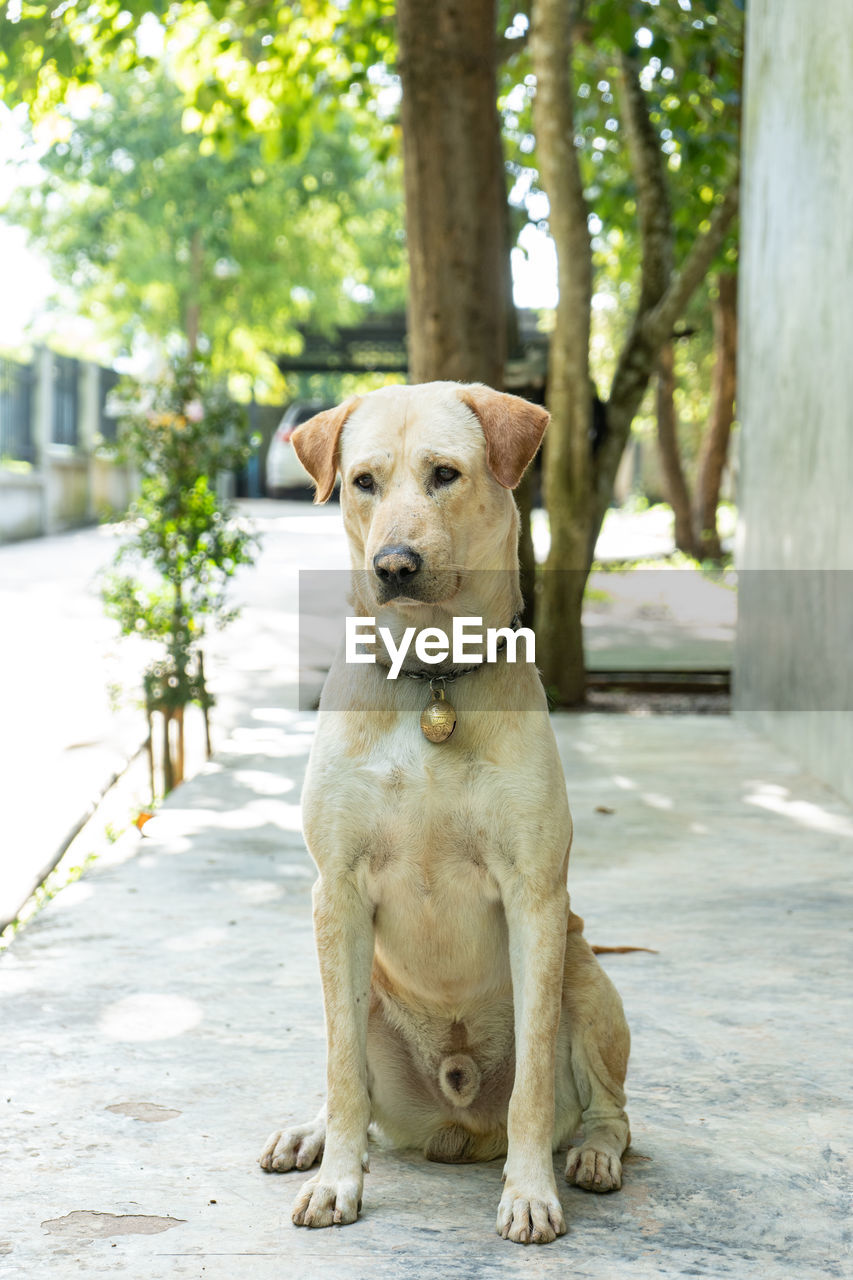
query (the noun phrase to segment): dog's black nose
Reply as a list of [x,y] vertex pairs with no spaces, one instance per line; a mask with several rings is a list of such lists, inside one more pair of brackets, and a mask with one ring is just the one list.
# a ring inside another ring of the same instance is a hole
[[422,558],[413,548],[403,545],[384,546],[373,558],[374,573],[384,584],[400,589],[407,585],[418,573],[422,565]]

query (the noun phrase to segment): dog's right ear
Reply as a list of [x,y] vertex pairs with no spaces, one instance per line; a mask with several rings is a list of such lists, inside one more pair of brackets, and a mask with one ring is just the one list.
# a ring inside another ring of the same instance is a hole
[[339,463],[339,445],[341,432],[349,416],[361,400],[356,395],[335,408],[322,411],[295,429],[291,437],[291,442],[299,460],[315,482],[314,503],[325,503],[332,494]]

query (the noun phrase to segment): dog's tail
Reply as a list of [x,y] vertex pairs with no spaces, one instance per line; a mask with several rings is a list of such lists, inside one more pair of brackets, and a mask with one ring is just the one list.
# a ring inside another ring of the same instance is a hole
[[458,1053],[444,1058],[439,1066],[438,1079],[442,1093],[454,1106],[462,1108],[470,1106],[479,1094],[481,1083],[481,1073],[477,1065],[468,1054]]

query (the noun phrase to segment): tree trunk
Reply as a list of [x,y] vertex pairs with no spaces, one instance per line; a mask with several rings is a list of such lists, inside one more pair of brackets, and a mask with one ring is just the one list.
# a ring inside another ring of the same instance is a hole
[[677,432],[677,423],[674,400],[675,384],[673,343],[669,340],[661,349],[658,361],[656,404],[657,412],[657,441],[668,501],[673,510],[675,526],[675,544],[678,550],[692,556],[696,555],[690,497],[682,465]]
[[629,437],[633,420],[639,408],[662,345],[667,340],[695,290],[703,280],[723,242],[738,208],[739,192],[739,176],[737,172],[722,201],[713,209],[708,230],[697,237],[680,268],[672,276],[668,288],[658,303],[645,313],[638,313],[619,358],[606,408],[608,431],[598,455],[595,473],[596,504],[592,527],[593,543],[612,496],[613,484],[624,447]]
[[736,397],[737,317],[737,272],[721,272],[718,278],[718,294],[713,310],[715,356],[708,427],[702,442],[697,472],[695,530],[699,557],[718,561],[722,556],[716,520],[720,487],[727,456]]
[[548,403],[552,418],[545,441],[543,479],[552,541],[537,601],[537,652],[545,686],[560,704],[576,704],[585,698],[585,674],[581,621],[583,590],[591,559],[589,539],[593,497],[591,435],[592,387],[589,375],[589,346],[592,268],[588,216],[574,136],[572,64],[572,32],[578,5],[561,0],[538,0],[531,35],[531,54],[536,80],[534,115],[540,172],[550,201],[549,224],[557,248],[559,297],[549,356]]
[[[737,180],[711,215],[709,231],[696,239],[679,272],[673,273],[669,249],[669,205],[663,159],[638,77],[639,66],[626,56],[623,63],[624,102],[637,194],[643,259],[640,307],[619,361],[606,411],[608,431],[593,460],[590,432],[593,389],[589,374],[589,332],[592,268],[586,208],[574,135],[571,30],[580,10],[579,0],[534,0],[530,47],[537,81],[534,105],[540,174],[550,201],[550,224],[558,255],[560,296],[550,356],[548,405],[553,415],[544,455],[545,497],[551,525],[551,548],[537,601],[537,651],[546,684],[562,704],[580,701],[585,693],[581,616],[584,583],[623,449],[660,349],[716,254],[737,207]],[[496,0],[398,0],[397,13],[407,228],[410,263],[410,372],[413,381],[446,378],[502,384],[506,349],[506,285],[503,202],[505,197],[496,96]]]
[[[534,0],[530,49],[537,83],[534,111],[541,182],[550,200],[550,227],[558,256],[560,297],[550,351],[548,404],[553,416],[545,447],[546,498],[552,533],[551,553],[537,604],[537,655],[546,683],[561,703],[573,703],[583,697],[584,679],[581,621],[583,589],[603,517],[610,502],[617,468],[634,418],[657,363],[658,354],[719,249],[738,206],[737,176],[711,216],[709,230],[697,237],[678,272],[673,269],[668,188],[663,156],[639,79],[639,63],[628,55],[622,57],[622,99],[631,164],[636,186],[642,257],[640,305],[619,359],[605,410],[607,430],[593,457],[588,443],[592,394],[588,362],[591,263],[586,211],[574,138],[573,87],[571,77],[572,27],[577,15],[577,0]],[[561,582],[560,569],[575,570],[576,579]]]
[[595,508],[590,536],[595,539],[610,501],[616,473],[635,416],[656,366],[659,350],[670,337],[672,329],[651,331],[648,321],[666,297],[673,280],[673,238],[671,209],[665,163],[658,136],[650,117],[647,99],[640,81],[640,62],[633,56],[623,52],[620,61],[620,94],[624,115],[627,143],[636,190],[641,252],[640,298],[637,313],[618,360],[607,405],[608,432],[597,457]]
[[519,513],[520,529],[518,550],[520,574],[520,584],[524,605],[523,621],[525,626],[533,626],[535,611],[535,601],[536,567],[531,524],[532,513],[533,483],[529,469],[515,491],[515,498]]
[[397,6],[398,66],[403,91],[401,108],[407,232],[410,265],[409,348],[410,377],[415,382],[442,379],[481,381],[499,388],[503,385],[506,345],[505,187],[496,85],[497,31],[496,0],[400,0]]

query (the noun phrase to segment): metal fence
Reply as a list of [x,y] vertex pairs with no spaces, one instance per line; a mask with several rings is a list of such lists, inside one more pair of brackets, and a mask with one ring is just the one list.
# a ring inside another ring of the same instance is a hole
[[53,388],[52,443],[73,446],[78,445],[79,413],[79,390],[78,386],[79,362],[74,358],[55,355],[53,361]]
[[33,366],[23,365],[0,357],[0,460],[20,461],[34,463],[36,454],[33,432]]
[[118,419],[114,412],[110,412],[110,393],[122,378],[115,370],[102,367],[99,372],[99,431],[104,442],[112,443],[116,442]]
[[[37,462],[37,437],[35,425],[37,363],[25,364],[0,356],[0,462]],[[78,448],[81,443],[81,419],[80,396],[83,365],[78,359],[54,354],[51,358],[50,415],[50,443]],[[109,402],[109,394],[120,380],[120,375],[112,369],[102,367],[98,371],[98,398],[96,430],[103,442],[112,443],[116,440],[117,420]]]

